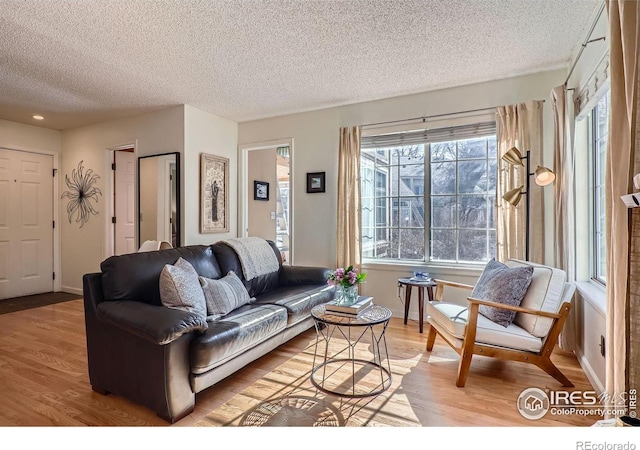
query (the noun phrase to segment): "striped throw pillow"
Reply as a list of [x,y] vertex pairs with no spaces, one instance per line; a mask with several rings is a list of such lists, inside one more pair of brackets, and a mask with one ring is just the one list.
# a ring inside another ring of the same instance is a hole
[[246,288],[238,276],[233,271],[229,271],[227,275],[217,280],[200,276],[199,280],[204,293],[207,310],[207,320],[210,321],[221,317],[241,306],[248,303],[253,299],[250,297]]

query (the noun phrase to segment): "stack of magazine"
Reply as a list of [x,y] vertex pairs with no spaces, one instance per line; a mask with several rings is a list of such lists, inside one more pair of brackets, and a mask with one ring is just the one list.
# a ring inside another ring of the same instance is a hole
[[359,296],[355,303],[348,305],[339,305],[335,300],[326,304],[325,311],[330,314],[345,317],[356,318],[371,307],[373,304],[373,297],[369,296]]

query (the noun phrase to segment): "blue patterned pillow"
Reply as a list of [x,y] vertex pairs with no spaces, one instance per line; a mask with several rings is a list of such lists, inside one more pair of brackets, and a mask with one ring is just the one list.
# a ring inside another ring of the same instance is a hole
[[[492,259],[487,264],[472,292],[471,297],[519,307],[531,282],[533,274],[533,266],[510,268],[502,263]],[[479,305],[479,313],[496,323],[505,327],[509,326],[515,318],[516,312],[489,306]]]

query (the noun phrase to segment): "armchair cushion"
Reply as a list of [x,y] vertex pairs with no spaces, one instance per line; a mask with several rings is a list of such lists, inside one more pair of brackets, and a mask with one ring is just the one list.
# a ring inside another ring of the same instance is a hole
[[[566,278],[566,273],[562,270],[525,261],[515,260],[510,260],[505,263],[511,268],[528,267],[533,267],[533,274],[531,283],[520,306],[531,309],[553,313],[557,313],[561,307]],[[553,319],[544,317],[518,313],[513,322],[526,330],[533,335],[539,337],[545,337],[549,332],[553,323]]]
[[[484,300],[487,300],[519,307],[532,280],[533,267],[527,266],[511,268],[502,263],[492,259],[487,264],[472,292],[471,297]],[[478,312],[492,321],[507,328],[513,321],[516,315],[514,311],[506,310],[484,305],[480,305]]]
[[[504,348],[508,342],[508,348],[532,352],[539,352],[542,347],[542,340],[530,334],[525,330],[513,323],[506,327],[500,325],[479,314],[476,330],[476,337],[475,342]],[[468,319],[468,308],[453,303],[439,302],[427,302],[428,322],[440,332],[450,336],[449,342],[456,347],[461,349]]]

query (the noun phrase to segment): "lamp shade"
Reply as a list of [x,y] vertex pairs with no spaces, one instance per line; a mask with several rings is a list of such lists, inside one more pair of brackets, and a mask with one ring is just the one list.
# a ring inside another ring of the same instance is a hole
[[554,182],[555,178],[555,173],[551,170],[549,168],[538,166],[534,174],[535,181],[537,185],[541,186],[545,186],[550,184]]
[[502,157],[502,159],[510,164],[515,165],[519,165],[523,166],[522,160],[522,156],[520,152],[516,147],[512,147],[510,150],[505,153]]
[[502,198],[514,206],[517,206],[519,202],[522,197],[522,188],[525,186],[520,186],[520,187],[510,190],[504,194]]

